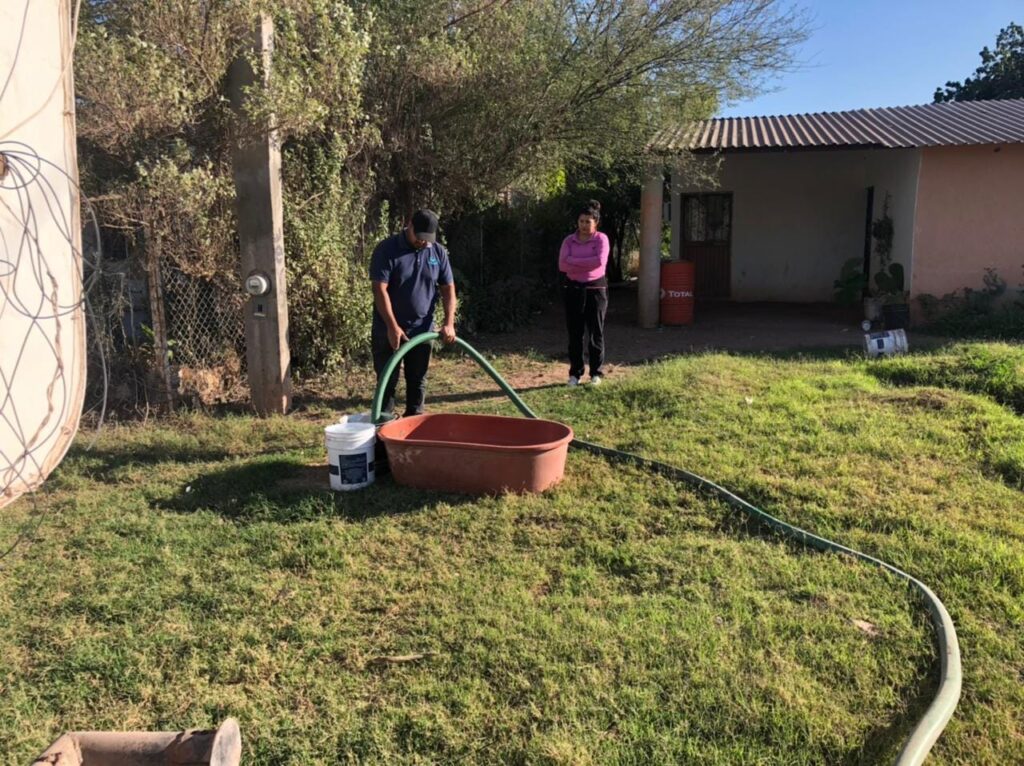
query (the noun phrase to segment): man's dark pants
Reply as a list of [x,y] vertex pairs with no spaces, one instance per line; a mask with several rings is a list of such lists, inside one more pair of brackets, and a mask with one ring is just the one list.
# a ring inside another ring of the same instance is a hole
[[585,368],[583,352],[584,336],[589,334],[589,344],[588,353],[591,376],[601,376],[604,357],[604,323],[607,306],[607,287],[587,287],[569,280],[563,288],[569,341],[570,375],[581,379]]
[[[431,343],[422,343],[405,355],[400,366],[404,368],[404,375],[406,383],[406,403],[405,416],[422,414],[424,407],[427,372],[431,355]],[[386,332],[375,332],[371,336],[372,352],[375,371],[379,380],[394,352],[391,347]],[[382,412],[389,413],[395,409],[395,391],[398,381],[398,368],[396,368],[386,386],[384,394]]]

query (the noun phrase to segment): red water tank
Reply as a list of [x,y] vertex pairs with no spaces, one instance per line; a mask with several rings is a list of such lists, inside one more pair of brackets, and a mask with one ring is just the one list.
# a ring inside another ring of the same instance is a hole
[[680,260],[661,263],[660,322],[664,325],[688,325],[693,323],[695,274],[693,261]]

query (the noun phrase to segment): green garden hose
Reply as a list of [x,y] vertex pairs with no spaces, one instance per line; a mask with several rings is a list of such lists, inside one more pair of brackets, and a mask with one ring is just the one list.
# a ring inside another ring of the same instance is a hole
[[[896,766],[916,766],[923,762],[955,711],[961,693],[962,671],[958,641],[953,622],[943,603],[925,584],[898,568],[881,560],[818,536],[773,517],[724,488],[707,479],[673,466],[610,448],[574,439],[569,446],[616,461],[630,464],[689,485],[707,494],[725,501],[728,505],[788,537],[822,551],[846,554],[882,568],[904,580],[919,593],[928,609],[935,633],[940,665],[940,684],[935,696],[922,718],[915,725],[895,762]],[[385,383],[395,372],[402,358],[417,345],[437,339],[439,333],[425,333],[414,337],[398,349],[385,368],[376,388],[372,405],[371,416],[373,423],[381,423]],[[526,418],[538,417],[479,352],[461,338],[456,338],[456,342],[495,382]]]

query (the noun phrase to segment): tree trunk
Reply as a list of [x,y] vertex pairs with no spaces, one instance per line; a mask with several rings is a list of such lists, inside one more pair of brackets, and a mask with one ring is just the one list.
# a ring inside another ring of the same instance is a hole
[[609,239],[609,257],[607,275],[609,281],[613,283],[620,282],[624,280],[623,261],[623,256],[626,228],[629,217],[628,213],[623,216],[608,216],[607,221],[607,228],[606,232]]
[[613,226],[608,230],[609,246],[609,256],[607,272],[607,278],[610,283],[622,282],[621,246],[620,245],[621,241],[617,227]]

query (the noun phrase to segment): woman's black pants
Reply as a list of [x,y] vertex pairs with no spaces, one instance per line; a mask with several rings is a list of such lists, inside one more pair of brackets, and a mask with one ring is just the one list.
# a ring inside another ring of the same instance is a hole
[[603,375],[602,368],[605,353],[604,338],[604,323],[608,300],[606,287],[588,287],[569,281],[563,288],[566,313],[566,321],[569,337],[570,376],[581,378],[585,370],[584,355],[584,342],[589,337],[588,356],[591,377]]

